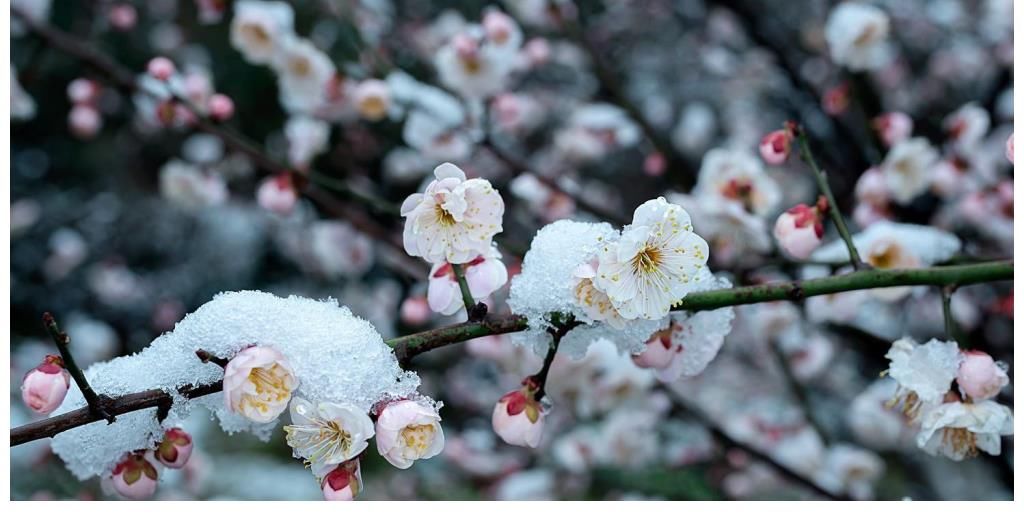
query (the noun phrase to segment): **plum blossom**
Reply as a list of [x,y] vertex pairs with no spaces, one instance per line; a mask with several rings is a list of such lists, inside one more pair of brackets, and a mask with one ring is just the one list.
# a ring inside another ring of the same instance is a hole
[[268,177],[263,180],[258,187],[256,196],[258,204],[263,208],[269,211],[285,216],[291,213],[298,199],[298,195],[292,182],[291,174],[288,172],[284,172],[275,176]]
[[535,448],[539,446],[543,429],[545,412],[541,404],[534,398],[535,388],[530,382],[523,389],[512,391],[503,396],[496,404],[492,416],[492,426],[496,434],[505,442],[514,445]]
[[885,180],[889,193],[896,202],[906,204],[928,189],[931,170],[939,158],[937,152],[925,138],[913,138],[897,144],[889,151],[880,167],[881,172]]
[[885,12],[875,6],[854,2],[843,2],[832,10],[826,23],[825,34],[832,60],[836,63],[855,71],[872,70],[884,66],[889,60],[890,52],[888,40],[891,22]]
[[511,73],[516,65],[519,48],[522,43],[522,33],[513,20],[500,11],[492,10],[485,14],[482,25],[471,24],[456,34],[436,53],[435,63],[441,83],[468,99],[481,99],[498,93],[505,88]]
[[47,414],[57,409],[64,400],[70,385],[70,375],[64,367],[64,363],[61,357],[53,355],[47,355],[43,362],[26,374],[21,385],[22,401],[31,409],[37,413]]
[[307,400],[297,397],[292,400],[290,408],[291,424],[284,428],[288,445],[292,447],[294,456],[305,460],[311,465],[323,466],[340,464],[357,456],[368,446],[368,441],[374,434],[373,423],[367,413],[349,405],[324,402],[315,405]]
[[375,79],[368,79],[359,83],[356,87],[353,96],[353,101],[359,114],[364,118],[370,121],[378,121],[384,118],[388,113],[391,107],[391,100],[390,89],[386,81]]
[[336,466],[324,475],[321,481],[321,487],[325,499],[329,501],[352,501],[362,489],[361,467],[357,458]]
[[293,37],[294,12],[287,2],[277,1],[241,0],[234,4],[234,17],[231,24],[230,37],[232,46],[241,52],[248,63],[256,64],[268,64],[273,61],[284,42]]
[[139,500],[149,498],[155,493],[158,477],[158,466],[150,451],[141,451],[126,455],[114,468],[112,474],[112,484],[115,491],[122,496],[132,500]]
[[444,163],[435,168],[434,173],[436,179],[429,184],[424,192],[410,195],[402,204],[401,215],[406,218],[403,236],[404,247],[408,254],[420,257],[432,263],[446,262],[463,264],[490,251],[493,236],[502,230],[502,216],[504,212],[504,204],[500,196],[487,179],[467,179],[463,171],[451,163]]
[[164,467],[178,469],[184,467],[189,460],[193,450],[193,444],[192,437],[181,428],[173,428],[165,431],[164,438],[154,451],[154,456]]
[[280,352],[270,347],[253,345],[242,350],[226,364],[224,375],[224,401],[227,408],[257,423],[267,423],[273,421],[288,407],[288,403],[299,382],[287,360]]
[[994,361],[989,354],[979,351],[966,351],[963,356],[963,361],[959,366],[956,378],[957,384],[964,395],[976,401],[993,398],[1010,382],[1006,372],[1002,365]]
[[400,469],[409,468],[417,459],[428,459],[440,453],[444,446],[444,435],[440,425],[440,417],[434,407],[412,400],[406,399],[387,404],[379,414],[376,424],[376,436],[378,452],[390,463]]
[[629,117],[623,109],[607,103],[592,103],[575,108],[570,116],[566,126],[555,133],[554,140],[555,148],[572,161],[587,162],[599,159],[610,152],[635,145],[639,140],[641,135],[639,127]]
[[876,117],[872,121],[872,125],[883,143],[890,148],[907,139],[912,135],[913,129],[913,121],[911,117],[905,113],[901,112],[888,112]]
[[162,81],[167,81],[175,73],[176,68],[173,62],[169,59],[161,55],[150,60],[147,65],[147,72],[156,79]]
[[792,133],[787,129],[783,129],[774,131],[764,136],[759,145],[759,152],[766,163],[773,165],[778,165],[783,163],[789,156],[791,149],[793,137]]
[[330,132],[330,126],[325,121],[302,115],[297,115],[288,119],[284,130],[288,141],[288,157],[291,164],[296,168],[303,171],[308,170],[313,159],[327,149]]
[[626,227],[618,241],[605,247],[599,254],[599,263],[594,286],[606,294],[619,314],[626,319],[644,318],[649,320],[662,318],[668,314],[671,305],[685,297],[699,280],[700,269],[707,264],[708,246],[704,239],[693,232],[689,216],[681,206],[668,203],[663,196],[646,202],[635,210],[632,223]]
[[293,38],[286,41],[272,62],[272,66],[278,74],[281,103],[291,113],[310,113],[327,102],[328,87],[336,72],[335,66],[328,56],[309,41],[301,38]]
[[987,110],[973,103],[968,103],[946,118],[943,122],[944,127],[955,146],[961,150],[967,150],[978,145],[988,132],[990,124],[990,117]]
[[739,203],[714,197],[678,194],[669,194],[668,200],[687,209],[695,223],[695,231],[707,239],[716,259],[724,263],[732,263],[749,254],[768,253],[772,246],[771,237],[764,218],[750,213]]
[[[479,255],[464,265],[465,276],[472,296],[476,301],[480,301],[499,289],[508,281],[508,272],[497,249],[492,246],[486,255]],[[447,316],[452,315],[465,308],[459,284],[451,264],[443,261],[434,265],[429,275],[428,302],[430,309]]]
[[852,400],[846,415],[846,422],[858,442],[875,450],[894,450],[908,444],[911,437],[911,430],[901,412],[894,410],[888,405],[899,388],[897,382],[889,377],[873,382]]
[[777,183],[763,171],[763,167],[757,159],[747,152],[722,149],[713,149],[705,154],[698,175],[698,181],[692,195],[698,198],[708,197],[718,201],[738,203],[747,213],[763,217],[771,213],[777,205],[781,197]]
[[1013,416],[1012,409],[989,400],[971,403],[952,400],[938,405],[925,412],[921,420],[921,430],[917,437],[917,446],[932,455],[941,455],[955,461],[960,461],[967,457],[974,457],[979,451],[998,456],[1001,452],[1001,436],[1013,435]]
[[887,374],[900,385],[891,402],[892,406],[900,405],[905,416],[911,419],[917,419],[922,412],[926,412],[931,406],[939,403],[949,390],[963,357],[955,342],[945,342],[933,339],[923,344],[918,344],[908,337],[895,341],[885,356],[890,361]]
[[590,262],[578,266],[572,273],[573,279],[574,294],[577,302],[591,320],[600,320],[617,329],[625,328],[625,321],[606,294],[595,286],[594,281],[598,274],[598,260],[595,256]]
[[773,233],[780,247],[789,255],[798,259],[805,259],[821,244],[824,233],[822,210],[818,207],[809,207],[804,204],[799,204],[780,215],[776,222]]
[[223,178],[215,173],[205,173],[194,164],[179,160],[172,160],[164,165],[159,172],[159,182],[161,195],[185,210],[194,211],[205,207],[219,205],[226,201],[228,197],[228,192],[226,184]]

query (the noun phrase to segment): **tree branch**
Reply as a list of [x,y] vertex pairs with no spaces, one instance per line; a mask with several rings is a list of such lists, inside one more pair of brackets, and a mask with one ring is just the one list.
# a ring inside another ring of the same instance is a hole
[[[883,287],[920,285],[937,286],[954,284],[958,286],[1013,279],[1013,265],[1011,260],[953,266],[898,270],[873,270],[795,282],[764,284],[746,287],[692,293],[672,309],[697,311],[780,300],[797,300],[812,296]],[[385,341],[393,349],[400,364],[406,367],[412,358],[437,348],[481,337],[522,331],[528,328],[527,318],[519,315],[508,315],[499,317],[488,316],[479,321],[460,323]],[[47,437],[103,419],[86,407],[74,411],[19,427],[11,430],[11,446]],[[110,399],[110,413],[118,414],[157,406],[172,398],[161,390],[151,390]],[[202,396],[220,391],[220,381],[195,388],[183,388],[177,391],[187,398]],[[574,321],[569,317],[561,322],[568,325]]]
[[60,353],[65,367],[75,381],[87,403],[90,412],[112,424],[116,418],[107,408],[108,397],[98,395],[91,387],[81,368],[77,364],[69,348],[70,338],[65,332],[60,329],[52,313],[47,312],[43,313],[43,322]]

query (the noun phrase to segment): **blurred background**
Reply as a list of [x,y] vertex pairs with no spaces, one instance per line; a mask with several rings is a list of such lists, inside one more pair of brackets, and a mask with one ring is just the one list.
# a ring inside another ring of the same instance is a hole
[[[889,58],[865,71],[837,65],[826,39],[826,22],[838,1],[689,0],[442,2],[411,0],[294,1],[294,30],[328,56],[334,68],[329,107],[312,115],[329,129],[324,140],[296,123],[273,69],[248,62],[230,40],[236,1],[59,2],[14,0],[12,7],[97,49],[131,79],[142,78],[154,55],[172,58],[193,101],[226,94],[235,107],[226,125],[279,164],[315,174],[292,209],[281,216],[256,191],[276,170],[201,125],[160,120],[161,106],[65,51],[14,16],[11,37],[11,426],[38,420],[20,403],[20,377],[53,350],[39,317],[52,311],[68,331],[81,365],[137,352],[218,292],[243,289],[338,299],[390,338],[462,320],[430,312],[425,301],[427,267],[400,248],[401,220],[388,210],[417,190],[439,161],[453,160],[471,176],[488,177],[506,198],[502,259],[513,276],[535,230],[556,219],[628,216],[638,204],[657,195],[689,192],[708,150],[739,147],[755,155],[761,137],[791,119],[802,123],[846,213],[859,231],[878,213],[893,220],[941,227],[963,239],[965,258],[991,259],[1012,257],[1012,168],[1004,150],[1012,129],[1012,13],[1010,0],[897,0],[868,2],[888,14]],[[370,450],[363,462],[364,499],[802,499],[823,497],[728,440],[750,444],[829,490],[861,499],[1012,499],[1012,439],[1004,439],[1003,454],[956,462],[923,454],[884,405],[892,389],[878,389],[889,343],[907,333],[921,339],[943,335],[939,292],[921,289],[858,323],[811,316],[803,304],[779,303],[738,308],[734,328],[718,357],[702,375],[673,384],[679,401],[613,348],[595,349],[582,361],[556,360],[555,406],[540,450],[506,446],[490,431],[490,412],[499,397],[540,366],[540,360],[500,336],[442,349],[414,361],[426,394],[441,400],[447,446],[441,455],[399,472]],[[318,499],[321,491],[278,434],[267,444],[247,435],[226,436],[210,418],[194,416],[186,427],[196,439],[196,452],[183,472],[168,472],[157,499]],[[441,46],[492,7],[508,12],[522,29],[524,42],[503,92],[475,103],[439,80],[434,58]],[[895,111],[911,117],[913,132],[940,151],[943,178],[910,203],[867,208],[854,190],[860,175],[887,157],[876,117]],[[967,342],[1012,365],[1012,293],[1007,283],[963,288],[953,298],[957,324]],[[14,499],[110,499],[96,479],[79,483],[42,440],[11,449],[11,494]],[[741,285],[800,276],[800,270],[771,248],[757,249],[727,234],[715,243],[711,264]],[[766,170],[779,185],[782,199],[767,223],[786,208],[817,196],[813,178],[802,164],[795,161]],[[413,107],[432,85],[466,110],[441,130],[409,127]],[[373,121],[352,104],[353,88],[370,77],[385,80],[392,92],[387,116]],[[987,117],[981,136],[961,147],[949,118],[967,105],[970,118]],[[388,204],[375,206],[336,188],[339,181]],[[501,291],[491,298],[492,309],[506,312]],[[1012,407],[1012,386],[1000,399]]]

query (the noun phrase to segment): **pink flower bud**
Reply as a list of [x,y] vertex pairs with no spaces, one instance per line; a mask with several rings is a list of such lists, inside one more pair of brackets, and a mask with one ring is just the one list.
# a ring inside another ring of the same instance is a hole
[[974,400],[978,401],[992,398],[999,394],[1000,390],[1009,383],[1009,379],[1004,369],[987,354],[980,351],[969,351],[964,354],[964,358],[958,370],[956,380],[962,392]]
[[403,302],[400,308],[400,317],[403,323],[410,325],[416,326],[424,324],[430,319],[431,311],[426,297],[420,296],[406,298]]
[[156,57],[151,59],[147,65],[147,70],[150,75],[159,80],[164,81],[168,80],[174,73],[176,69],[174,63],[169,59],[165,57]]
[[900,112],[889,112],[876,117],[873,121],[873,125],[881,140],[887,147],[891,147],[896,144],[905,140],[911,136],[913,129],[913,121],[911,117],[904,113]]
[[62,357],[51,355],[47,355],[41,364],[27,373],[23,379],[21,388],[23,402],[32,410],[41,414],[47,414],[58,408],[64,399],[70,384],[70,375],[64,368]]
[[128,455],[117,464],[113,471],[112,478],[112,484],[115,491],[126,498],[134,500],[139,500],[149,498],[155,493],[158,477],[157,467],[150,452],[146,451],[139,451]]
[[226,95],[219,93],[211,95],[206,106],[211,118],[218,121],[222,121],[232,118],[235,108],[232,99]]
[[507,443],[514,445],[535,448],[539,446],[544,424],[544,416],[541,404],[534,399],[535,391],[531,390],[532,386],[528,384],[524,389],[513,391],[506,394],[497,402],[492,415],[492,427],[499,437]]
[[653,152],[645,157],[643,168],[645,174],[652,177],[658,177],[664,174],[665,170],[667,167],[667,162],[665,158],[661,153]]
[[102,118],[99,112],[95,108],[90,105],[82,105],[80,104],[73,107],[69,114],[68,119],[69,128],[72,134],[78,138],[84,140],[93,138],[99,131],[102,126]]
[[360,466],[357,459],[352,459],[341,464],[324,476],[322,483],[322,489],[325,499],[329,501],[351,501],[357,496],[362,487]]
[[632,360],[637,366],[642,368],[665,369],[670,365],[677,351],[672,348],[671,339],[671,329],[656,333],[646,344],[646,348],[643,352],[632,355]]
[[523,46],[522,51],[527,61],[531,66],[536,67],[545,64],[550,60],[552,51],[550,44],[546,38],[536,37],[527,41]]
[[849,105],[850,99],[850,90],[848,84],[844,83],[826,90],[822,102],[822,108],[828,115],[837,116],[845,112]]
[[779,216],[774,229],[774,235],[780,246],[786,253],[795,258],[800,259],[807,258],[813,250],[821,244],[823,235],[823,224],[818,209],[809,207],[804,204],[799,204]]
[[137,11],[133,5],[126,3],[122,3],[112,7],[108,13],[108,19],[112,27],[122,31],[128,31],[135,27],[137,20]]
[[773,165],[781,164],[786,161],[790,153],[793,134],[787,130],[776,130],[764,136],[761,141],[759,147],[760,155],[766,163]]
[[84,78],[77,78],[68,84],[67,93],[69,100],[74,104],[93,104],[96,100],[99,94],[99,85],[94,81]]
[[285,172],[275,176],[265,178],[261,183],[257,191],[257,201],[260,206],[266,210],[273,212],[282,216],[287,216],[292,212],[297,202],[298,197],[289,172]]
[[162,464],[167,467],[176,469],[184,467],[190,458],[193,448],[192,437],[186,432],[179,428],[173,428],[166,431],[164,439],[155,451],[155,458]]
[[458,57],[463,60],[471,60],[476,59],[479,49],[477,41],[467,34],[457,34],[452,38],[451,43]]

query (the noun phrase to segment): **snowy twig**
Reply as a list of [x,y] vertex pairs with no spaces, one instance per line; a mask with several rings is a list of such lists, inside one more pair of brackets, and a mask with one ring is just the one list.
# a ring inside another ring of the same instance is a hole
[[62,331],[51,313],[45,312],[43,316],[43,322],[57,347],[63,360],[64,366],[76,383],[87,403],[89,411],[100,419],[103,419],[112,424],[116,419],[114,414],[109,409],[108,403],[110,399],[95,392],[90,385],[82,370],[77,364],[69,349],[70,339],[66,332]]
[[[873,288],[923,285],[927,286],[964,285],[1013,279],[1013,261],[992,262],[955,266],[897,270],[873,270],[793,282],[764,284],[746,287],[691,293],[672,309],[696,311],[780,300],[799,300],[807,297]],[[479,321],[453,325],[392,339],[385,342],[393,348],[400,364],[405,365],[414,357],[437,348],[481,337],[522,331],[528,328],[527,318],[518,314],[498,317],[489,316]],[[38,439],[49,437],[64,431],[100,420],[87,406],[77,410],[11,430],[11,446]],[[113,415],[157,406],[171,397],[161,390],[152,390],[111,399],[109,410]],[[183,396],[192,398],[220,391],[220,382],[194,388],[178,389]],[[572,321],[572,317],[563,317],[560,323],[568,326]]]
[[854,244],[850,233],[840,212],[835,198],[829,185],[826,173],[820,169],[811,151],[805,131],[798,125],[788,125],[791,129],[800,146],[800,156],[813,172],[820,190],[827,200],[829,214],[847,248],[852,266],[856,270],[870,268],[862,260]]

